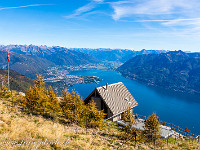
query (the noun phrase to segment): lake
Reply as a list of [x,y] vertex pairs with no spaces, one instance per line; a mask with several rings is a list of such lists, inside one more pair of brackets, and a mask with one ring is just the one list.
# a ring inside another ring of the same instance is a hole
[[159,116],[160,120],[167,122],[172,123],[179,126],[184,129],[187,127],[191,132],[195,134],[200,135],[200,101],[198,97],[185,95],[167,91],[166,90],[150,87],[147,86],[134,80],[131,80],[124,77],[119,73],[115,71],[90,70],[88,71],[74,71],[69,74],[74,75],[97,76],[104,80],[97,85],[95,83],[85,84],[78,84],[68,89],[70,90],[74,89],[79,92],[81,96],[85,99],[94,89],[94,88],[99,86],[103,86],[107,83],[110,84],[118,82],[123,82],[124,84],[131,93],[138,103],[138,105],[134,109],[134,113],[147,116],[152,114],[154,111]]

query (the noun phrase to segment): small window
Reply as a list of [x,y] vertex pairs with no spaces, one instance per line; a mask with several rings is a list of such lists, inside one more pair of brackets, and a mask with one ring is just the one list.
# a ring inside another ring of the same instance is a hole
[[124,99],[128,102],[129,102],[129,99],[127,98]]
[[125,98],[126,101],[130,104],[131,103],[129,99],[130,98]]

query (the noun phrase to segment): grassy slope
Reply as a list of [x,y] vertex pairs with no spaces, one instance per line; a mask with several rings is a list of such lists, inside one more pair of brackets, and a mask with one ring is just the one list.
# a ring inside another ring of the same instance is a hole
[[[25,92],[29,87],[33,85],[34,82],[35,81],[25,76],[18,73],[18,72],[11,70],[10,71],[10,88],[13,90],[21,91]],[[0,80],[1,78],[6,76],[7,78],[7,70],[5,69],[0,69]],[[3,83],[6,84],[7,84],[7,79],[6,77],[6,82]],[[1,79],[0,81],[1,83]]]
[[[134,147],[134,142],[128,142],[118,139],[118,137],[124,134],[122,131],[119,131],[119,128],[115,126],[111,122],[107,122],[107,124],[105,128],[101,130],[95,129],[87,129],[87,135],[85,129],[74,125],[68,126],[63,125],[58,123],[55,123],[50,120],[45,119],[39,116],[28,115],[20,111],[20,108],[16,106],[12,106],[12,98],[6,99],[1,98],[0,101],[0,149],[7,149],[5,150],[14,149],[88,149],[86,150],[95,149],[150,149],[154,148],[153,145],[146,144],[142,143],[138,143],[136,147]],[[175,145],[173,139],[171,139],[168,146],[165,144],[163,148],[166,149],[196,149],[200,148],[200,144],[198,144],[186,141],[178,141]],[[15,144],[1,143],[5,141],[8,142],[15,142]],[[26,143],[31,141],[31,144]],[[58,145],[54,143],[59,142]],[[55,144],[47,143],[51,142]],[[17,96],[14,97],[17,98]]]

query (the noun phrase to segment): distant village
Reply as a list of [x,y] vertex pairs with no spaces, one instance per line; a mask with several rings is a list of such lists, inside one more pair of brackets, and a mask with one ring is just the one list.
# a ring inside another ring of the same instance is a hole
[[[67,87],[72,86],[76,84],[81,84],[88,83],[99,82],[103,80],[96,76],[85,76],[73,75],[69,75],[70,71],[75,71],[79,70],[78,68],[82,67],[82,69],[83,70],[84,70],[83,68],[86,68],[86,66],[68,66],[70,67],[66,67],[65,69],[57,67],[53,67],[48,70],[45,76],[45,81],[47,85],[51,85],[57,94],[61,94],[62,90],[63,90]],[[92,71],[92,66],[91,69]],[[87,70],[89,69],[88,67]]]

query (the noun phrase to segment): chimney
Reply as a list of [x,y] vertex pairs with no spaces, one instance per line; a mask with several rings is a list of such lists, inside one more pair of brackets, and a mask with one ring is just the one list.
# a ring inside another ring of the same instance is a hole
[[106,90],[108,90],[108,83],[106,83]]

